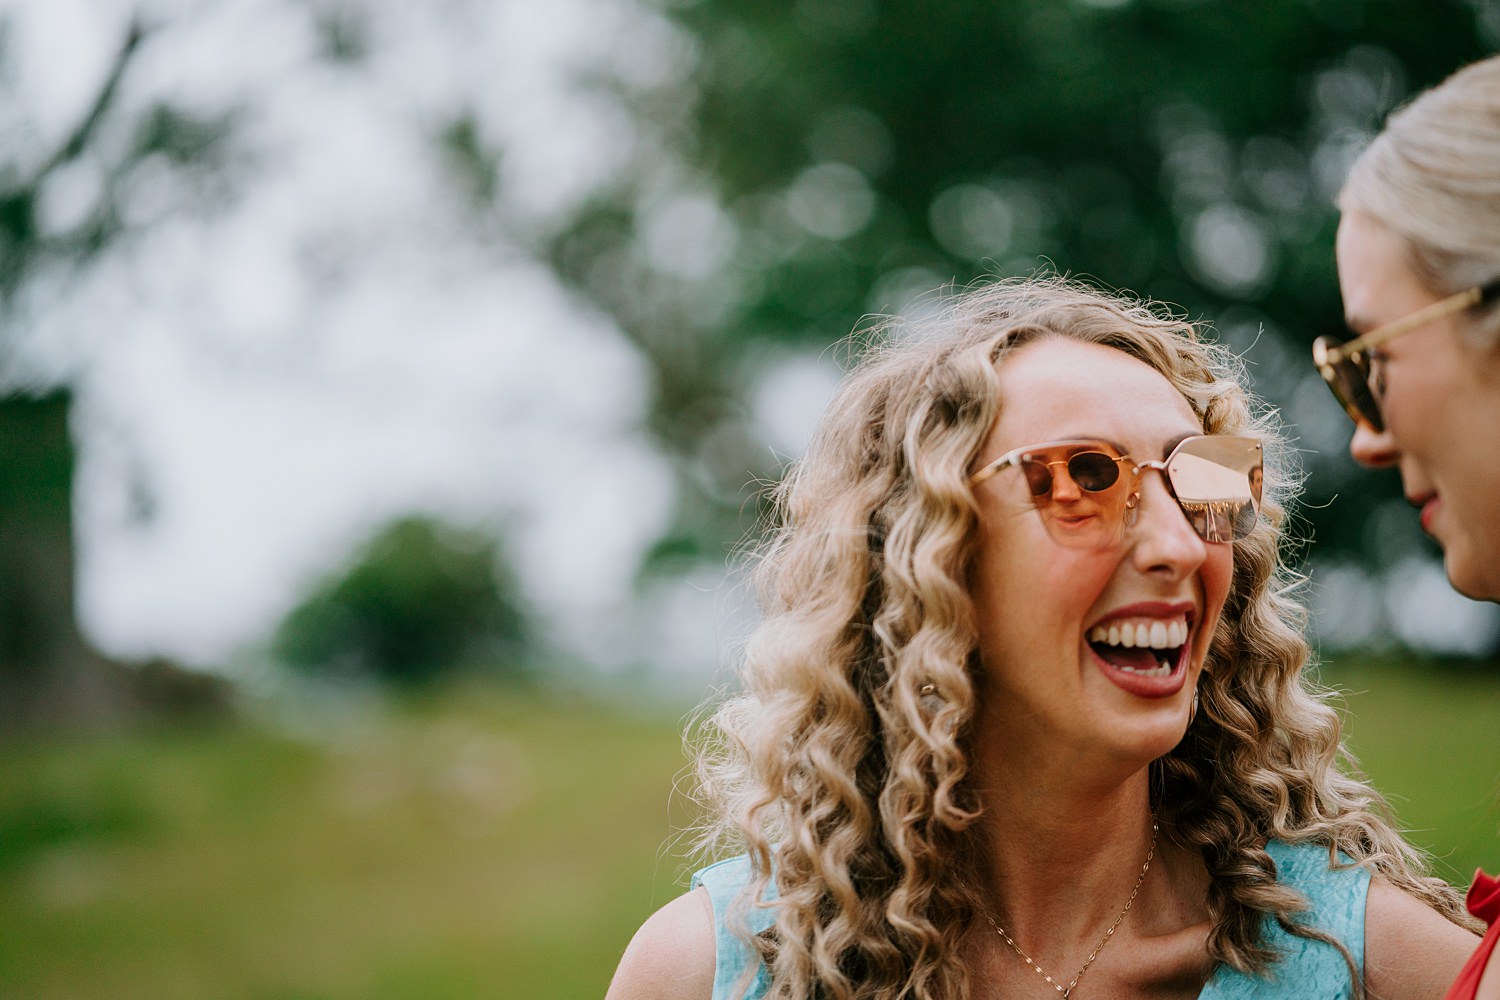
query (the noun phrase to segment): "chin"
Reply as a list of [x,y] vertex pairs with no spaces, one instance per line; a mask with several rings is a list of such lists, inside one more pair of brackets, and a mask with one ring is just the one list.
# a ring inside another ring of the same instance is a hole
[[1187,729],[1185,718],[1172,728],[1171,732],[1153,746],[1152,760],[1165,756],[1181,745],[1186,736]]
[[1131,723],[1122,723],[1115,731],[1115,752],[1123,759],[1134,759],[1143,767],[1170,752],[1181,743],[1186,734],[1188,720],[1186,711],[1174,706],[1171,712],[1152,713],[1160,718],[1137,718]]
[[1500,603],[1500,582],[1492,581],[1478,581],[1465,577],[1459,577],[1450,571],[1448,575],[1450,583],[1458,593],[1473,600]]
[[1500,578],[1496,578],[1496,565],[1480,565],[1478,560],[1468,557],[1472,554],[1461,549],[1445,553],[1445,570],[1450,583],[1457,592],[1473,600],[1500,602]]

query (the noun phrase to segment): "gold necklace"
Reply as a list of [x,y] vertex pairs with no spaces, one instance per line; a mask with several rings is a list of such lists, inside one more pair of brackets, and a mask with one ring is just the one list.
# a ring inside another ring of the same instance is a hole
[[1153,815],[1153,830],[1150,848],[1126,903],[1071,981],[1065,985],[1058,983],[1039,966],[1015,941],[994,918],[981,900],[979,903],[980,911],[998,934],[1021,958],[1066,1000],[1106,945],[1132,906],[1151,864],[1157,844],[1158,824]]

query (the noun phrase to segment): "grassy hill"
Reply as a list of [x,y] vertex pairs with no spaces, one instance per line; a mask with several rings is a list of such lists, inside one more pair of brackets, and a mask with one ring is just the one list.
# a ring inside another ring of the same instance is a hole
[[[406,706],[347,708],[290,722],[164,728],[105,736],[61,736],[5,745],[0,812],[0,996],[23,998],[311,1000],[507,997],[549,1000],[599,998],[634,926],[680,889],[684,866],[671,838],[690,815],[674,784],[685,766],[677,719],[624,714],[596,705],[465,689]],[[1449,876],[1463,882],[1477,863],[1499,866],[1500,680],[1345,667],[1331,676],[1345,688],[1351,742],[1368,772],[1389,793],[1415,840],[1441,853]]]

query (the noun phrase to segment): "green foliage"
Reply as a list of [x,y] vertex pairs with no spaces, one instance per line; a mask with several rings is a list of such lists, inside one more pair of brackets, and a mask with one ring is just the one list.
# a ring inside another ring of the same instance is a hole
[[283,662],[304,671],[326,677],[365,677],[404,685],[423,684],[458,668],[482,667],[513,675],[521,673],[528,656],[531,634],[519,589],[492,538],[412,517],[392,524],[372,541],[350,569],[321,588],[290,614],[277,633],[273,651]]
[[[649,88],[621,83],[642,127],[664,150],[557,231],[547,251],[561,274],[610,310],[658,370],[652,425],[684,469],[676,536],[696,536],[709,562],[748,527],[741,515],[747,483],[777,474],[743,418],[745,392],[769,349],[820,350],[846,336],[867,314],[906,310],[913,293],[989,275],[1023,275],[1048,267],[1163,300],[1217,323],[1249,361],[1259,391],[1294,419],[1337,422],[1308,361],[1308,345],[1319,334],[1342,327],[1333,263],[1334,193],[1348,157],[1398,102],[1486,52],[1482,5],[1456,0],[1323,0],[1237,4],[1166,0],[952,0],[887,4],[873,0],[697,0],[662,5],[693,55],[692,72]],[[1398,490],[1395,476],[1359,472],[1332,442],[1325,456],[1311,455],[1308,517],[1322,552],[1360,556],[1366,519]],[[731,235],[721,265],[694,270],[662,262],[662,177],[687,178],[716,198]]]
[[0,454],[5,457],[0,469],[0,517],[16,517],[18,525],[45,523],[66,523],[72,495],[73,457],[67,422],[72,397],[66,391],[56,391],[40,396],[14,396],[0,400]]
[[[82,113],[52,149],[36,149],[35,134],[53,135],[59,122],[13,129],[14,138],[0,148],[0,316],[17,305],[30,283],[81,271],[143,223],[140,213],[129,223],[129,204],[139,176],[164,166],[170,167],[176,203],[201,207],[226,197],[235,117],[232,113],[204,114],[162,102],[133,118],[120,109],[119,90],[152,31],[139,19],[126,26],[114,56]],[[47,229],[38,213],[46,189],[62,171],[81,162],[99,170],[101,185],[78,220],[67,229]],[[11,357],[10,330],[0,331],[0,377],[33,381],[38,376]],[[4,22],[0,20],[0,71],[15,54],[4,49]],[[0,92],[8,84],[0,72]]]

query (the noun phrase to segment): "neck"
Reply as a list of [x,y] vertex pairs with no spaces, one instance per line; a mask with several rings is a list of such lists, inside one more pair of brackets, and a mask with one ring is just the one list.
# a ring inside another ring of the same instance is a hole
[[[1070,978],[1126,903],[1152,845],[1153,833],[1146,767],[1125,771],[1065,760],[1031,760],[1009,748],[975,755],[975,781],[985,814],[979,832],[978,890],[993,918],[1002,925],[1019,946],[1056,977]],[[1091,781],[1080,780],[1080,775],[1098,775]]]

